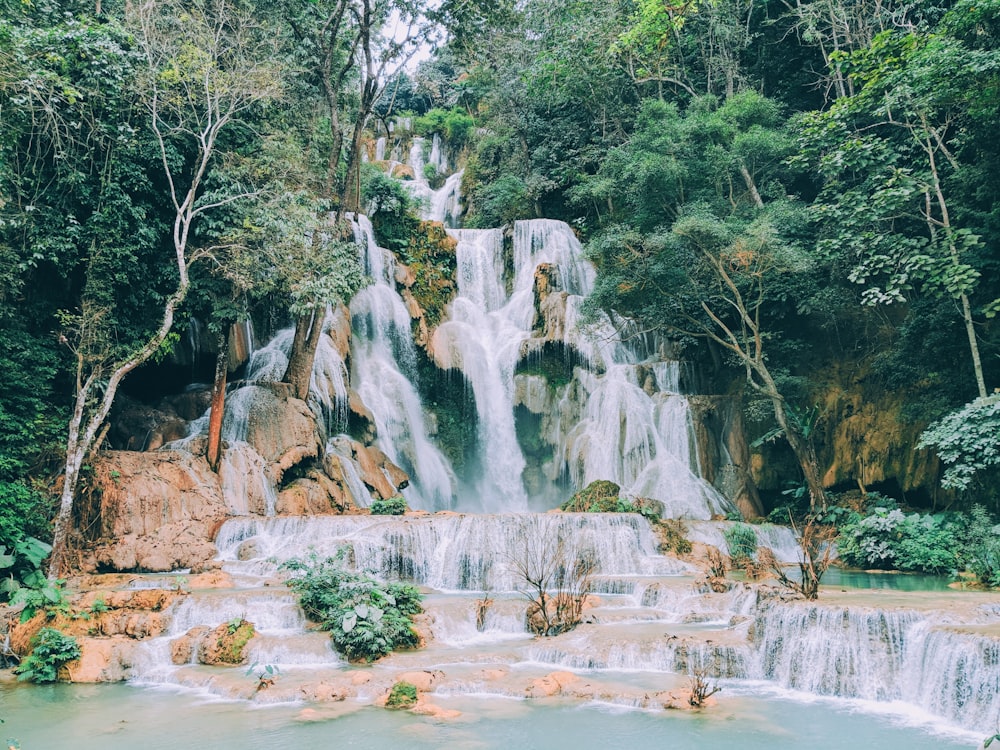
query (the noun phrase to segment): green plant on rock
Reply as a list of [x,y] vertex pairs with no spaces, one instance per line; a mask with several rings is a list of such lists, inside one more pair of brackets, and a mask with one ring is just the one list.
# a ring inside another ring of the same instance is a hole
[[386,701],[385,708],[392,709],[408,709],[415,705],[417,701],[417,688],[412,683],[401,681],[394,684]]
[[330,632],[335,649],[352,661],[374,661],[397,649],[416,648],[421,642],[412,625],[412,617],[422,612],[421,595],[414,586],[400,583],[382,583],[365,574],[349,570],[344,566],[342,554],[334,558],[320,559],[314,554],[305,560],[294,559],[287,562],[282,566],[293,574],[286,583],[299,596],[299,602],[308,618],[318,623],[320,628]]
[[255,662],[248,667],[245,674],[248,676],[254,676],[257,680],[257,686],[256,688],[258,692],[274,685],[280,673],[278,666],[270,664],[262,665]]
[[373,501],[370,507],[370,513],[373,515],[403,515],[408,509],[405,497],[398,495],[391,498],[385,499],[377,499]]
[[77,639],[52,628],[42,628],[32,640],[33,647],[30,653],[15,670],[19,680],[41,683],[55,682],[58,678],[58,671],[65,664],[79,658],[81,653]]
[[608,480],[596,480],[587,485],[584,489],[577,492],[567,501],[560,506],[561,510],[571,512],[614,512],[618,507],[620,500],[619,495],[621,486]]
[[226,625],[226,630],[217,640],[217,645],[220,650],[220,661],[230,664],[241,664],[244,660],[244,651],[247,644],[255,635],[255,626],[241,617],[231,619]]
[[660,541],[659,547],[661,552],[668,551],[678,555],[685,555],[690,553],[694,547],[687,537],[687,528],[681,519],[661,519],[653,528],[658,534]]
[[758,544],[756,534],[751,526],[741,523],[736,523],[724,530],[723,535],[728,548],[733,568],[744,567],[749,563],[753,563],[756,557]]

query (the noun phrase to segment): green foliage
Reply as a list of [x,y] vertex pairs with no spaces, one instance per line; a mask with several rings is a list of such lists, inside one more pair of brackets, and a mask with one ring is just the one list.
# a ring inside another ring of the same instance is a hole
[[659,521],[654,528],[659,534],[661,551],[669,551],[679,555],[684,555],[690,553],[694,547],[687,537],[687,528],[681,519],[670,519],[666,518]]
[[398,253],[404,251],[419,226],[419,221],[416,217],[412,198],[399,180],[391,178],[375,166],[365,164],[362,169],[362,192],[369,217],[372,223],[379,245]]
[[410,236],[408,244],[402,253],[403,260],[410,268],[416,280],[410,289],[423,311],[428,326],[433,329],[442,320],[445,308],[456,292],[457,259],[456,254],[457,241],[450,237],[442,226],[433,222],[421,221]]
[[420,135],[429,135],[435,133],[442,135],[449,146],[455,149],[459,149],[465,146],[473,132],[475,125],[475,121],[465,109],[458,107],[448,110],[437,108],[432,109],[422,116],[415,118],[413,125],[414,132]]
[[946,466],[941,485],[949,489],[968,490],[976,476],[1000,463],[1000,396],[993,395],[984,399],[978,399],[958,410],[950,413],[924,430],[917,448],[933,448]]
[[78,642],[74,637],[66,635],[56,629],[47,627],[41,629],[32,640],[33,647],[31,653],[23,659],[19,666],[14,670],[20,680],[41,683],[55,682],[58,678],[58,671],[64,664],[79,658],[81,654]]
[[385,708],[394,709],[408,709],[415,705],[417,701],[417,689],[413,684],[403,681],[394,684],[386,701]]
[[371,504],[370,509],[371,515],[403,515],[408,509],[405,499],[401,494],[387,499],[377,498]]
[[226,632],[218,638],[217,645],[220,649],[220,661],[231,664],[241,664],[244,659],[244,650],[247,643],[256,635],[255,626],[240,616],[229,621],[226,625]]
[[283,566],[293,574],[286,584],[298,595],[300,603],[308,618],[318,623],[321,629],[329,631],[335,648],[350,660],[371,662],[397,649],[414,648],[419,645],[419,638],[412,627],[411,618],[422,611],[420,594],[414,586],[398,583],[382,584],[366,574],[350,571],[344,567],[342,557],[321,559],[314,555],[307,560],[290,560]]
[[981,585],[993,588],[1000,588],[1000,527],[983,506],[975,504],[968,513],[959,515],[957,534],[966,569],[975,574]]
[[959,566],[958,547],[954,525],[946,515],[905,514],[899,509],[877,508],[873,514],[854,523],[845,525],[841,532],[838,548],[841,559],[848,564],[859,567],[940,573],[956,570]]
[[60,612],[68,613],[69,607],[64,595],[63,586],[65,582],[61,579],[51,580],[44,577],[38,569],[27,584],[15,588],[10,595],[10,605],[14,607],[23,606],[20,616],[20,621],[25,622],[33,617],[40,611],[44,611],[49,618]]
[[730,557],[734,567],[742,567],[755,559],[758,545],[756,534],[751,526],[741,523],[735,523],[724,530],[723,535],[728,547]]
[[608,480],[596,480],[577,492],[568,500],[560,506],[561,510],[571,512],[614,512],[621,501],[619,497],[620,489],[619,485]]

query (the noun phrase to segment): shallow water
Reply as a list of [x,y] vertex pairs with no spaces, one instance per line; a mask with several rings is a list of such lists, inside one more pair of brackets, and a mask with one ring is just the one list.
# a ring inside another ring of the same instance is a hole
[[719,750],[737,747],[743,750],[801,750],[804,746],[827,749],[938,750],[974,747],[974,738],[943,737],[900,723],[900,719],[855,713],[848,704],[791,701],[778,696],[766,698],[723,689],[719,705],[699,713],[626,711],[598,705],[576,706],[537,703],[486,696],[456,698],[434,697],[435,703],[464,712],[458,719],[444,721],[368,707],[351,702],[312,709],[290,704],[260,708],[237,702],[210,701],[189,693],[114,685],[32,685],[0,685],[3,724],[0,735],[27,750],[70,748],[77,750],[176,750],[180,748],[209,748],[216,750],[327,750],[332,747],[381,749],[396,746],[412,748],[537,748],[546,750],[626,747],[630,750]]
[[923,591],[948,591],[950,580],[947,576],[938,576],[925,574],[886,572],[872,572],[832,567],[827,570],[822,579],[823,585],[859,589],[885,589],[914,592]]

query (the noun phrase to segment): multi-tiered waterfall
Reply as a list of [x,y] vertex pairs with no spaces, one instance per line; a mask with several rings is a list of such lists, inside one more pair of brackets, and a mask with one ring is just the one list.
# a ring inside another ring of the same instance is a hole
[[[665,346],[630,333],[630,322],[582,312],[595,275],[569,226],[549,220],[517,221],[512,231],[449,229],[455,242],[456,290],[444,316],[419,349],[413,339],[414,310],[402,294],[399,265],[391,253],[379,247],[368,219],[354,218],[355,237],[370,284],[344,309],[330,311],[314,369],[309,405],[323,445],[309,459],[339,480],[354,507],[367,508],[375,495],[405,484],[393,470],[407,473],[404,495],[416,513],[400,517],[292,513],[277,493],[275,466],[284,472],[294,465],[283,450],[262,448],[275,394],[266,384],[282,377],[292,336],[285,331],[253,354],[244,379],[228,397],[223,477],[230,516],[216,534],[214,563],[232,587],[189,593],[171,606],[164,634],[141,641],[127,660],[127,674],[137,683],[181,685],[260,701],[376,699],[406,670],[426,670],[438,695],[537,696],[550,689],[583,700],[651,708],[664,705],[658,696],[698,670],[739,693],[771,687],[901,709],[943,726],[985,734],[1000,722],[1000,609],[984,595],[898,602],[827,590],[818,604],[786,601],[765,588],[736,582],[720,593],[697,581],[691,565],[661,553],[652,525],[639,514],[542,513],[594,479],[612,480],[629,496],[657,499],[668,516],[688,519],[691,540],[724,546],[721,522],[709,520],[734,508],[702,475],[688,400],[681,392],[680,364],[662,356]],[[279,580],[282,561],[341,550],[354,565],[384,579],[411,581],[429,593],[421,627],[429,642],[422,651],[394,655],[369,668],[346,664],[308,624]],[[566,570],[587,561],[592,595],[579,629],[553,638],[533,639],[525,623],[524,581],[517,562],[539,554],[557,554]],[[421,398],[421,361],[451,375],[474,409],[475,459],[457,472],[438,443],[440,414]],[[281,679],[267,691],[256,692],[241,668],[206,667],[179,644],[196,629],[247,619],[258,633],[248,645],[250,660],[280,668]],[[461,211],[457,172],[435,192],[424,177],[423,141],[412,150],[413,194],[422,197],[429,217],[453,225]],[[756,534],[784,560],[795,560],[798,550],[790,531],[764,526]],[[439,176],[448,162],[436,137],[430,155]],[[349,421],[363,413],[367,437],[348,434]],[[552,670],[577,670],[580,680],[550,676]],[[131,586],[169,585],[136,577]]]

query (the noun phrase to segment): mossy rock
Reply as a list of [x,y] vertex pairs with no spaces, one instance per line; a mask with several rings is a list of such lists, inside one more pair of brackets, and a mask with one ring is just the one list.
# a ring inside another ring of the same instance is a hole
[[402,681],[394,684],[386,701],[385,708],[392,709],[408,709],[413,707],[417,702],[417,690],[416,686],[408,682]]
[[619,501],[620,485],[608,480],[596,480],[583,489],[574,494],[568,501],[562,504],[561,510],[571,512],[619,512]]

